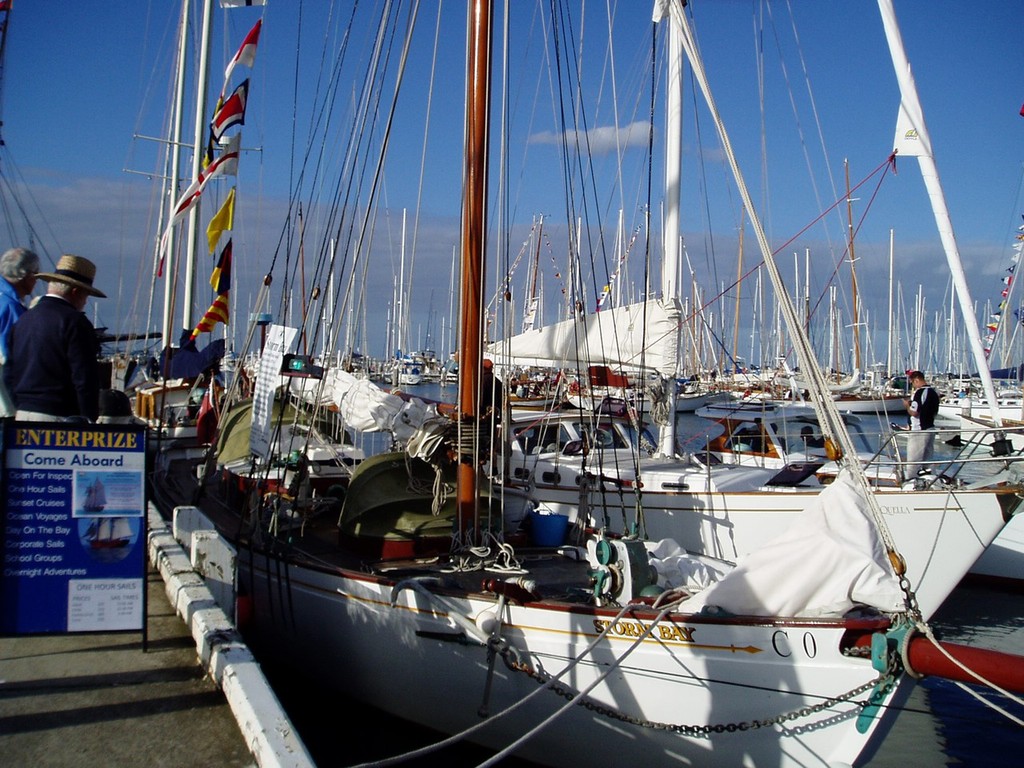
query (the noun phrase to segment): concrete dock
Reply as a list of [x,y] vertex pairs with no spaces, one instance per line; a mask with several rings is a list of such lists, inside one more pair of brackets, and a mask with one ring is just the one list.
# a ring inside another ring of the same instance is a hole
[[151,512],[146,651],[141,632],[83,633],[0,637],[0,762],[6,768],[102,768],[143,765],[153,768],[191,768],[198,765],[232,766],[312,766],[311,760],[263,678],[258,666],[231,627],[225,630],[223,616],[188,565],[188,559]]

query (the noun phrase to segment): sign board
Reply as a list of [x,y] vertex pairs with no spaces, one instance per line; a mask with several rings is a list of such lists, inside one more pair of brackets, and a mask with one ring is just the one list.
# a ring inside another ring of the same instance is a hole
[[4,427],[3,519],[2,546],[3,568],[0,583],[0,631],[9,634],[133,630],[144,629],[146,576],[145,490],[145,435],[141,426],[11,422]]
[[281,382],[281,371],[285,353],[290,349],[298,333],[298,329],[279,325],[270,325],[261,358],[253,395],[252,421],[250,436],[250,450],[253,454],[267,460],[270,454],[273,404],[276,391]]

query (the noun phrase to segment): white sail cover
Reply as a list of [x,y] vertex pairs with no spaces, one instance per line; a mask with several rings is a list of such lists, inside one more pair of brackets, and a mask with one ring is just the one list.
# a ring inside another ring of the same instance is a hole
[[685,609],[697,611],[707,607],[716,607],[735,614],[767,616],[840,616],[858,605],[869,606],[884,611],[899,611],[903,608],[904,599],[869,512],[864,489],[858,486],[848,472],[843,472],[777,537],[739,560],[735,569],[721,580],[686,602]]
[[487,349],[488,356],[501,364],[585,367],[592,365],[606,365],[613,368],[652,369],[667,376],[675,376],[681,313],[677,303],[648,300],[570,319],[529,331],[490,344]]
[[[314,406],[335,405],[346,426],[361,432],[391,432],[398,441],[407,441],[423,423],[438,416],[436,406],[416,398],[404,398],[385,391],[369,379],[355,376],[339,368],[331,368],[325,372],[323,382],[317,379],[292,379],[289,390],[290,394]],[[281,382],[288,381],[282,376]]]

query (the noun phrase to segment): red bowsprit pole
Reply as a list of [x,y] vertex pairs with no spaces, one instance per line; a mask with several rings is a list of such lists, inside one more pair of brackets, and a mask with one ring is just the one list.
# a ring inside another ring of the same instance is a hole
[[[934,642],[927,636],[911,632],[901,656],[908,672],[916,677],[933,676],[961,682],[983,685],[988,682],[1014,694],[1024,694],[1024,656],[985,649],[981,649],[943,641]],[[871,647],[871,635],[863,635],[854,642],[854,647]],[[953,658],[948,657],[936,646],[936,642]]]
[[977,676],[1007,691],[1018,694],[1024,694],[1024,656],[977,648],[939,641],[940,646],[967,670],[960,666],[949,658],[927,637],[915,635],[909,641],[906,658],[912,672],[921,675],[931,675],[968,683],[984,684]]

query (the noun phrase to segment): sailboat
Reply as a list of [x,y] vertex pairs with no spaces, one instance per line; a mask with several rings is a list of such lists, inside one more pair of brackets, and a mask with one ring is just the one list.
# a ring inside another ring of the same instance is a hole
[[[248,80],[244,80],[225,100],[232,74],[240,64],[252,66],[263,19],[257,21],[226,68],[223,88],[215,111],[208,110],[209,60],[213,26],[213,1],[205,0],[195,7],[199,31],[193,39],[190,0],[181,3],[171,110],[164,159],[164,170],[158,225],[161,231],[154,239],[154,285],[163,284],[163,305],[161,313],[162,352],[143,381],[134,383],[134,414],[159,438],[195,444],[200,436],[197,415],[217,399],[220,386],[216,374],[226,356],[226,339],[217,339],[200,349],[199,334],[210,331],[217,322],[228,323],[227,289],[230,284],[231,241],[223,244],[214,274],[224,278],[224,293],[215,285],[216,300],[199,320],[195,321],[195,278],[201,231],[199,227],[200,201],[217,179],[236,175],[241,143],[241,133],[228,134],[244,122]],[[233,228],[234,189],[225,196],[221,209],[212,219],[207,234],[212,255],[222,232]],[[196,61],[193,135],[190,145],[183,141],[182,130],[187,110],[186,89],[188,61]],[[191,146],[191,169],[187,175],[180,169],[185,146]],[[181,309],[181,331],[176,331],[174,314]],[[189,48],[194,39],[195,51]]]
[[[296,505],[287,526],[280,495],[272,505],[219,503],[222,477],[207,477],[199,497],[186,481],[197,477],[194,463],[169,462],[155,478],[155,497],[165,510],[197,497],[220,531],[238,544],[238,588],[253,610],[246,628],[267,652],[315,666],[320,680],[389,713],[498,750],[490,765],[510,753],[551,766],[688,763],[693,764],[851,765],[868,758],[921,673],[935,670],[918,662],[930,612],[916,601],[935,573],[903,571],[897,547],[909,542],[889,530],[886,517],[852,461],[843,477],[818,493],[791,530],[709,586],[730,564],[708,557],[691,560],[639,538],[589,530],[562,545],[530,546],[524,525],[533,507],[525,495],[493,482],[481,472],[486,410],[479,378],[482,365],[481,288],[485,253],[492,10],[486,0],[470,0],[467,22],[467,102],[463,181],[460,376],[455,418],[429,421],[429,432],[410,442],[410,451],[373,455],[354,468],[339,518],[316,515]],[[970,525],[979,547],[994,535],[1001,521],[1000,502],[1020,501],[1013,493],[986,491],[990,507],[950,512]],[[692,38],[680,5],[672,2],[657,15],[671,12],[673,57],[681,59],[680,38]],[[691,44],[686,56],[699,62]]]
[[[807,342],[802,351],[800,388],[826,393],[813,402],[775,405],[758,399],[747,403],[719,403],[703,412],[711,417],[744,421],[737,430],[758,435],[744,446],[732,435],[677,450],[663,435],[657,450],[645,449],[637,416],[629,430],[605,426],[607,415],[559,412],[544,415],[524,414],[511,423],[509,459],[494,463],[504,468],[506,482],[580,527],[606,528],[628,520],[616,529],[626,535],[639,532],[655,540],[672,538],[688,551],[734,561],[752,551],[803,512],[840,467],[852,460],[875,489],[870,497],[880,505],[912,578],[921,583],[916,596],[926,612],[935,611],[986,548],[973,538],[972,531],[985,529],[984,538],[995,534],[1010,517],[1005,458],[978,451],[978,444],[966,444],[958,455],[936,466],[927,480],[909,476],[898,445],[875,434],[870,439],[847,413],[856,410],[833,382],[813,381],[809,373],[819,371]],[[488,353],[509,362],[542,361],[578,369],[646,366],[671,380],[679,341],[679,314],[671,302],[650,299],[599,313],[580,316],[492,343]],[[795,452],[773,442],[779,435],[775,425],[787,413],[795,425],[813,424],[820,448]],[[870,414],[886,413],[885,403],[860,400]],[[978,440],[1000,435],[998,430],[971,430]],[[843,446],[821,434],[823,423],[827,435],[843,435]],[[591,439],[618,435],[619,444]],[[938,562],[952,566],[944,577],[939,571]],[[758,455],[760,462],[735,460]],[[762,249],[766,261],[771,254],[766,243]],[[902,409],[901,397],[889,397]]]
[[107,550],[123,548],[131,543],[132,529],[130,521],[124,517],[102,517],[91,523],[85,534],[86,539],[93,550]]
[[105,508],[107,501],[104,485],[101,478],[97,477],[87,486],[83,509],[87,512],[93,513],[102,511]]

